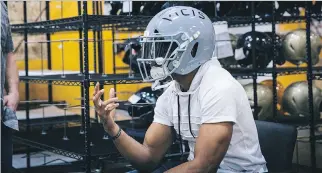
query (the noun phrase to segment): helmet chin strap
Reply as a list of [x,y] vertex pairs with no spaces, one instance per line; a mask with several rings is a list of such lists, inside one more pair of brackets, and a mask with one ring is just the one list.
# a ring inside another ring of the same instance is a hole
[[152,91],[154,91],[165,88],[169,87],[171,84],[171,82],[169,82],[165,84],[161,85],[159,80],[157,80],[152,84],[151,89],[152,87]]
[[[170,80],[163,82],[166,84],[164,84],[161,85],[160,81],[163,81],[159,79],[160,80],[157,80],[152,84],[151,89],[154,91],[161,89],[166,88],[170,86],[172,81],[173,81],[173,79],[172,75],[169,75],[171,79],[172,80]],[[168,82],[166,83],[165,82]]]
[[[151,77],[157,80],[154,81],[154,82],[151,87],[153,91],[158,90],[163,88],[167,88],[171,83],[172,80],[173,82],[173,78],[169,71],[166,70],[161,67],[152,67],[150,73],[151,73]],[[162,81],[168,77],[172,78],[171,79],[170,81],[165,84],[163,84],[161,85],[160,81]]]

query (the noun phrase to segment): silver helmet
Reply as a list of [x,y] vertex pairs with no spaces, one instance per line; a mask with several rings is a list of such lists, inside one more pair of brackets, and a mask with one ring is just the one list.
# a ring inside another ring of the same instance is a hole
[[[302,29],[299,29],[294,31],[290,32],[286,35],[284,37],[282,44],[282,51],[283,49],[285,59],[290,62],[296,65],[299,65],[307,61],[306,58],[306,30]],[[310,35],[311,45],[311,51],[312,65],[313,65],[317,64],[319,60],[319,56],[321,49],[321,41],[320,36],[316,34],[311,31],[311,37]]]
[[185,75],[196,69],[201,65],[211,59],[215,48],[215,33],[213,25],[210,19],[201,11],[192,7],[176,6],[163,10],[153,17],[149,23],[140,41],[142,45],[142,57],[137,59],[142,77],[145,82],[149,82],[156,81],[152,86],[153,88],[160,84],[160,82],[168,77],[173,73],[181,75]]
[[[228,67],[232,65],[237,65],[237,60],[236,60],[234,55],[229,57],[218,59],[222,66],[224,67]],[[232,49],[234,54],[237,44],[238,37],[236,35],[229,33],[231,45],[232,45]]]
[[[261,120],[265,120],[270,119],[273,115],[273,93],[271,89],[267,86],[261,84],[257,84],[257,103],[259,111],[258,112],[258,119]],[[254,94],[253,83],[249,83],[251,84],[244,85],[244,89],[246,93],[251,107],[254,108]]]
[[[301,82],[297,82],[293,83],[286,88],[283,96],[282,103],[282,108],[285,113],[291,115],[289,116],[308,117],[310,116],[309,110],[308,93],[308,83],[305,81],[299,81]],[[319,108],[320,110],[320,104],[322,100],[322,94],[321,90],[314,86],[312,86],[313,94],[313,101],[314,115],[318,118],[320,117],[320,113]]]

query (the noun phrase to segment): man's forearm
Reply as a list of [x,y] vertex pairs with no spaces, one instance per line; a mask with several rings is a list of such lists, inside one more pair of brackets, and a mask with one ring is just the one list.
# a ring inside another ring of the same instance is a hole
[[[151,159],[151,156],[147,147],[141,144],[131,137],[127,135],[124,131],[122,131],[120,136],[114,141],[114,143],[120,153],[134,165],[137,169],[141,169],[148,170],[153,169],[156,165],[158,163],[153,163],[153,159]],[[113,128],[108,131],[111,136],[115,136],[119,130],[119,126],[115,124]]]
[[193,161],[188,161],[190,162],[186,162],[180,165],[173,168],[166,172],[167,173],[178,173],[182,172],[191,173],[203,173],[204,171],[203,169],[199,168],[199,167],[197,163]]
[[195,160],[189,161],[179,165],[167,171],[166,173],[179,173],[183,172],[188,173],[213,173],[217,171],[219,165],[213,163],[205,164],[203,161],[199,160]]
[[7,57],[7,60],[6,75],[9,88],[8,94],[9,93],[14,93],[18,94],[19,78],[19,76],[16,63],[15,58],[13,53],[9,53]]

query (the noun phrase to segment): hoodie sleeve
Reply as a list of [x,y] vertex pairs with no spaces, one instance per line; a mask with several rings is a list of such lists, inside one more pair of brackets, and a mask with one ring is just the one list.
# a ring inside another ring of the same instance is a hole
[[231,122],[236,123],[236,121],[238,113],[236,99],[237,95],[234,94],[236,90],[235,87],[224,87],[220,89],[213,87],[209,87],[201,96],[201,112],[202,114],[201,119],[201,123],[210,123]]
[[171,120],[171,115],[169,115],[169,109],[168,111],[169,105],[168,98],[164,92],[158,99],[156,103],[156,105],[154,111],[154,120],[153,122],[169,126],[173,126],[173,124]]

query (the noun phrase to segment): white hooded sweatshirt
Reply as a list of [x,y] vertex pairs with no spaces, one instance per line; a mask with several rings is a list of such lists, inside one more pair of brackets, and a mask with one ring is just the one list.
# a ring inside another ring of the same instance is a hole
[[[233,122],[233,133],[228,150],[220,165],[218,173],[247,172],[267,172],[266,161],[262,154],[259,143],[257,130],[250,105],[248,99],[244,90],[240,83],[232,77],[230,73],[220,66],[217,59],[212,59],[201,66],[195,76],[191,84],[190,89],[186,92],[182,92],[178,83],[174,81],[164,92],[157,101],[155,109],[154,122],[173,127],[179,135],[179,123],[178,112],[180,112],[180,134],[183,140],[187,140],[189,145],[190,152],[188,160],[194,160],[194,149],[196,140],[191,133],[197,138],[200,126],[205,123]],[[190,118],[190,126],[189,123],[189,116]],[[190,117],[189,115],[190,108]]]

